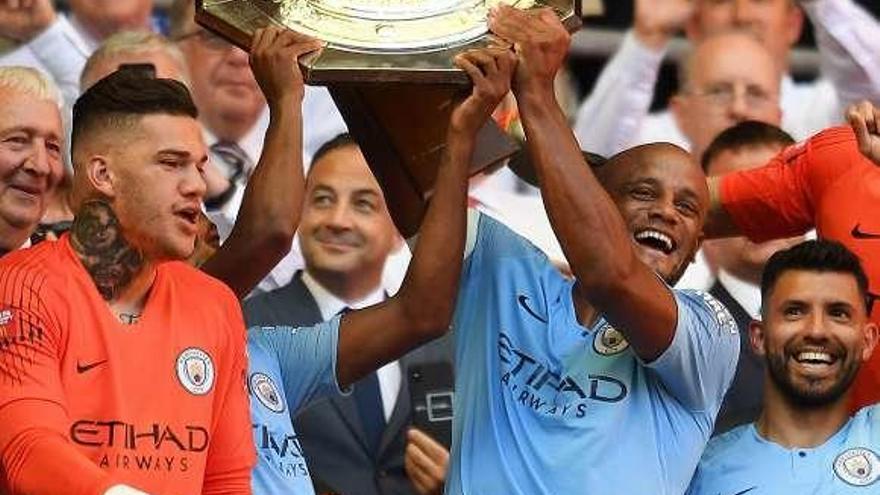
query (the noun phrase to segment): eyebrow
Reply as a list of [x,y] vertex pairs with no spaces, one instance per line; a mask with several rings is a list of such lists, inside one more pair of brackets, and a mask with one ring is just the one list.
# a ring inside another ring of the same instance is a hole
[[[17,126],[13,126],[0,131],[0,134],[5,135],[10,133],[21,132],[25,132],[29,134],[42,135],[43,133],[38,129],[34,127],[30,126],[23,126],[19,125]],[[48,136],[54,139],[60,140],[60,135],[54,132],[50,132]]]

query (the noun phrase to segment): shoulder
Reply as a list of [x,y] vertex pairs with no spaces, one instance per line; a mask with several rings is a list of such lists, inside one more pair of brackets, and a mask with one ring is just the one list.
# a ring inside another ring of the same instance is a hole
[[723,434],[713,438],[708,443],[700,461],[700,471],[708,471],[720,468],[732,457],[741,458],[748,453],[747,447],[751,443],[752,435],[752,424],[747,424],[735,428]]
[[59,262],[59,254],[60,242],[47,241],[36,246],[12,252],[0,258],[0,278],[3,282],[5,290],[24,287],[44,287],[46,283],[60,280],[62,270],[67,264]]
[[161,269],[165,271],[174,284],[182,286],[185,295],[201,300],[205,300],[206,296],[213,297],[218,297],[222,300],[227,300],[235,301],[237,306],[237,299],[235,295],[228,286],[219,280],[184,262],[180,261],[167,262],[163,264]]
[[723,332],[735,335],[739,332],[735,320],[726,306],[710,293],[704,291],[691,289],[673,289],[673,293],[679,306],[679,315],[688,314],[702,326],[715,327]]

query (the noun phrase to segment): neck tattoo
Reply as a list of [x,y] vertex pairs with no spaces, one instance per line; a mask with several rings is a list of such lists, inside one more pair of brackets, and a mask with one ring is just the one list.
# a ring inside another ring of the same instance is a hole
[[124,313],[119,313],[118,316],[119,320],[125,325],[132,325],[136,324],[139,320],[141,316],[140,314]]
[[[124,237],[117,217],[106,202],[95,200],[84,203],[75,217],[71,230],[71,241],[74,249],[105,301],[114,301],[144,267],[143,255],[129,244]],[[135,322],[138,315],[132,315]],[[119,318],[125,323],[121,313]]]

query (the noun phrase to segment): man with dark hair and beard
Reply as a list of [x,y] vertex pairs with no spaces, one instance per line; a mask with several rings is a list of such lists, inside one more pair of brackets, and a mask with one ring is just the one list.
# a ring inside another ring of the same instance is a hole
[[869,359],[877,341],[879,327],[868,318],[867,278],[857,257],[840,243],[819,240],[805,242],[773,255],[767,263],[762,280],[762,321],[755,321],[750,328],[750,340],[754,351],[765,359],[764,407],[756,422],[739,427],[711,441],[702,458],[688,493],[692,495],[730,493],[755,495],[789,493],[876,493],[880,485],[880,422],[878,406],[866,407],[850,418],[848,408],[852,383],[862,363]]

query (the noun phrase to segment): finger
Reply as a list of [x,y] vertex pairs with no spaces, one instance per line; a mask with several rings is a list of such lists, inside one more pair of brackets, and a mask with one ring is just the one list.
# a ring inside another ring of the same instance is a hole
[[863,116],[857,113],[853,113],[848,116],[848,120],[856,135],[858,145],[860,149],[864,150],[870,138],[870,134]]
[[446,466],[439,461],[430,456],[427,452],[415,444],[410,444],[411,449],[411,455],[414,465],[428,474],[431,479],[438,480],[445,479],[446,470]]
[[465,53],[465,56],[480,69],[482,73],[490,77],[499,71],[494,56],[486,50],[472,50]]
[[448,458],[448,453],[444,446],[425,433],[420,430],[413,428],[408,432],[408,439],[417,446],[430,457],[441,462]]
[[485,77],[478,67],[468,59],[466,55],[462,54],[456,56],[454,60],[455,65],[457,66],[467,73],[474,85],[480,85],[486,83]]
[[880,110],[871,103],[867,103],[869,106],[869,116],[866,120],[867,127],[869,132],[875,135],[880,134]]
[[279,36],[279,42],[288,45],[318,41],[312,37],[302,33],[297,32],[292,30],[286,29]]
[[429,493],[432,483],[429,475],[418,465],[414,462],[412,452],[415,447],[408,445],[405,452],[404,466],[408,476],[416,487],[419,493]]
[[252,64],[253,62],[254,58],[259,51],[260,51],[263,44],[265,29],[260,28],[255,31],[251,41],[250,52],[250,58]]

